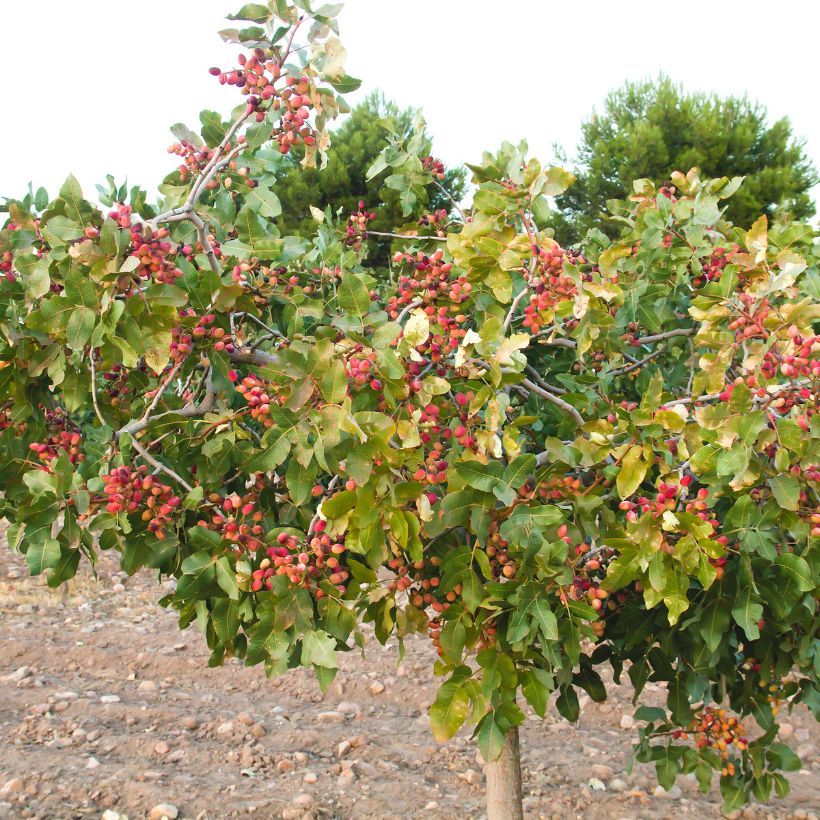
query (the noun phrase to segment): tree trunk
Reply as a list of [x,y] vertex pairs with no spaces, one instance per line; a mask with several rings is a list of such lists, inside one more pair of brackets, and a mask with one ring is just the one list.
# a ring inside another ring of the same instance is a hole
[[500,757],[495,761],[486,764],[486,780],[487,814],[488,820],[523,820],[522,787],[520,760],[519,735],[518,727],[512,727],[508,734]]

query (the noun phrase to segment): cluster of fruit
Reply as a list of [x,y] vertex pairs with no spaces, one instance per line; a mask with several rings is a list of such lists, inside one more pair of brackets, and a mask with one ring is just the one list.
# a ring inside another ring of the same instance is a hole
[[284,532],[278,534],[275,544],[267,549],[267,557],[263,559],[250,578],[253,592],[271,588],[273,576],[286,575],[292,584],[309,588],[316,598],[323,598],[326,593],[318,584],[325,579],[343,594],[350,576],[343,564],[346,549],[343,538],[334,539],[325,533],[326,522],[321,520],[314,526],[314,533],[307,544],[295,535]]
[[129,371],[122,364],[116,363],[110,369],[102,374],[105,384],[105,392],[108,396],[112,407],[118,407],[122,402],[123,398],[129,395],[132,391],[128,384],[128,379]]
[[242,497],[235,493],[223,498],[219,493],[211,493],[207,498],[213,509],[209,518],[204,518],[198,521],[198,526],[219,533],[223,539],[231,543],[236,553],[248,552],[255,553],[262,545],[263,528],[262,526],[263,514],[258,505],[259,494],[264,485],[257,475],[256,485]]
[[[423,214],[416,223],[424,227],[430,227],[441,228],[448,222],[449,218],[447,210],[442,208],[435,211]],[[442,235],[442,231],[437,231],[438,235]]]
[[16,281],[16,276],[13,267],[13,255],[12,251],[4,251],[0,257],[0,273],[5,280],[9,282],[13,282]]
[[198,146],[186,140],[171,144],[167,149],[169,154],[174,154],[182,158],[182,163],[178,166],[181,180],[184,184],[190,176],[197,174],[203,170],[213,157],[215,149],[206,145]]
[[575,300],[578,292],[576,282],[564,273],[564,261],[579,265],[585,261],[580,255],[567,251],[555,242],[532,247],[532,252],[535,259],[535,266],[533,272],[525,271],[525,277],[528,287],[532,292],[529,303],[524,310],[524,318],[522,323],[532,334],[536,334],[545,325],[553,320],[556,306],[562,302]]
[[396,253],[393,258],[393,264],[409,264],[413,267],[412,275],[403,274],[399,277],[397,294],[389,298],[386,309],[391,319],[396,319],[402,310],[408,305],[419,300],[424,304],[429,305],[441,296],[455,307],[468,299],[473,287],[463,276],[451,281],[452,263],[444,261],[444,252],[439,249],[430,255],[420,252],[413,253]]
[[282,403],[282,397],[276,394],[271,383],[255,374],[250,374],[237,383],[236,390],[243,397],[249,408],[251,417],[265,427],[272,427],[274,422],[270,415],[271,405],[278,405]]
[[72,464],[81,463],[85,458],[85,454],[81,451],[82,439],[80,431],[70,420],[63,409],[59,407],[53,410],[47,409],[41,407],[44,413],[48,436],[44,441],[30,443],[29,448],[36,456],[46,469],[52,460],[62,453],[66,454]]
[[439,181],[443,181],[445,177],[445,167],[443,163],[432,156],[429,155],[421,158],[421,163],[423,170],[431,174],[432,178]]
[[346,360],[346,372],[349,383],[361,387],[368,385],[373,390],[378,392],[382,390],[383,384],[375,374],[377,355],[375,351],[365,347],[361,344],[356,344]]
[[160,540],[166,538],[169,525],[173,523],[175,513],[181,502],[171,487],[160,482],[155,476],[149,475],[145,464],[135,468],[124,466],[116,468],[103,477],[105,494],[107,498],[106,511],[111,514],[124,513],[130,516],[140,512],[140,519],[146,523],[148,531]]
[[731,256],[741,250],[739,245],[735,244],[728,251],[725,247],[719,246],[714,248],[711,254],[702,264],[702,274],[694,277],[692,283],[695,288],[699,288],[710,282],[720,280],[724,270],[731,261]]
[[131,225],[132,256],[136,257],[139,263],[136,273],[141,279],[150,279],[159,284],[173,284],[184,275],[179,268],[170,257],[175,254],[176,249],[167,239],[169,235],[168,229],[163,227],[156,229],[151,229],[147,224]]
[[361,249],[363,241],[367,239],[367,227],[369,222],[376,218],[376,214],[367,210],[364,200],[358,201],[358,210],[349,215],[344,237],[344,244],[358,251]]
[[510,543],[501,537],[498,522],[493,520],[489,527],[489,535],[484,550],[488,558],[493,578],[497,580],[502,578],[511,579],[515,577],[517,570],[517,565],[509,553]]
[[[720,754],[724,762],[721,775],[731,777],[736,773],[734,765],[729,759],[731,745],[741,753],[748,748],[748,740],[745,736],[742,723],[735,717],[730,715],[723,709],[711,707],[706,707],[697,713],[691,729],[697,748],[715,750]],[[676,730],[673,734],[676,738],[687,739],[688,735],[684,730]]]

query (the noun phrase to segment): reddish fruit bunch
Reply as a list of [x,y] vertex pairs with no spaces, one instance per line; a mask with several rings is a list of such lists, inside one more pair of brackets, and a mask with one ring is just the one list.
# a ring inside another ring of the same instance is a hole
[[124,466],[114,469],[103,477],[105,493],[107,497],[106,511],[112,514],[123,513],[130,515],[140,513],[141,520],[147,523],[147,528],[159,540],[166,538],[168,526],[173,522],[174,514],[180,504],[180,498],[174,494],[172,488],[160,482],[156,477],[147,474],[148,469],[144,464],[134,469]]
[[349,216],[344,239],[345,245],[352,247],[358,250],[362,247],[362,243],[367,237],[367,226],[369,222],[375,218],[376,214],[367,210],[364,200],[358,201],[358,210]]
[[536,260],[536,266],[533,274],[525,273],[528,285],[533,292],[530,298],[530,304],[525,307],[524,313],[523,326],[528,328],[533,335],[554,318],[556,304],[570,300],[574,300],[577,295],[577,286],[571,277],[565,275],[563,269],[564,260],[577,264],[584,261],[582,257],[572,256],[555,242],[542,246],[533,246],[532,252]]
[[4,251],[0,257],[0,273],[6,281],[12,282],[16,281],[16,276],[12,268],[13,262],[13,255],[12,251]]
[[436,180],[443,181],[445,177],[445,167],[441,161],[431,156],[426,156],[421,158],[422,169],[426,171]]
[[[707,707],[697,713],[691,731],[694,735],[697,748],[710,748],[720,753],[725,763],[721,775],[731,777],[736,772],[733,763],[729,761],[729,747],[733,745],[739,751],[745,751],[748,746],[748,741],[744,734],[744,727],[735,716],[729,716],[725,710],[712,707]],[[687,739],[687,733],[682,730],[676,730],[673,734],[676,738]]]
[[186,182],[191,175],[197,174],[206,166],[213,156],[215,150],[207,146],[197,146],[188,141],[184,140],[180,142],[174,143],[168,148],[168,153],[174,154],[182,158],[183,162],[179,167],[179,171],[182,182]]
[[242,496],[235,493],[225,498],[216,493],[209,494],[208,500],[212,506],[213,511],[209,518],[198,521],[199,526],[221,534],[222,538],[231,543],[236,554],[246,551],[254,553],[263,545],[262,539],[263,531],[262,523],[263,513],[258,507],[259,492],[264,488],[264,483],[258,475],[256,485],[250,492]]
[[282,398],[274,392],[272,384],[268,381],[254,374],[250,374],[237,384],[236,389],[243,397],[249,408],[251,417],[259,422],[265,427],[272,427],[274,422],[270,417],[270,411],[271,405],[277,405],[282,403]]
[[61,451],[66,453],[71,463],[75,464],[84,460],[85,456],[80,449],[82,440],[80,433],[64,430],[50,436],[45,442],[32,443],[29,445],[30,449],[44,465],[48,465]]
[[132,210],[131,206],[119,202],[116,208],[108,213],[108,217],[117,223],[118,226],[123,229],[127,229],[131,228],[132,222]]
[[251,587],[254,592],[271,588],[273,576],[286,575],[292,584],[309,588],[317,598],[323,598],[326,592],[317,586],[324,578],[344,594],[349,574],[342,564],[346,549],[343,540],[333,539],[325,533],[326,522],[321,520],[316,523],[313,535],[307,544],[294,535],[283,532],[278,534],[275,545],[267,548],[267,557],[260,562],[259,568],[252,573]]
[[416,300],[420,300],[425,304],[429,305],[440,297],[446,299],[455,307],[468,298],[473,286],[463,276],[451,281],[452,263],[444,261],[444,252],[440,249],[429,255],[420,251],[416,253],[396,253],[393,259],[394,264],[409,264],[413,266],[413,274],[400,276],[398,283],[398,293],[389,299],[386,306],[387,311],[392,319],[396,319],[402,309]]
[[183,274],[168,256],[173,256],[174,248],[167,238],[169,234],[167,227],[153,230],[146,225],[134,225],[130,227],[133,247],[132,255],[139,259],[138,275],[144,279],[152,279],[159,284],[174,284]]
[[349,382],[360,387],[367,385],[374,391],[381,391],[383,386],[381,381],[377,378],[375,371],[377,356],[376,352],[370,349],[366,350],[362,344],[356,344],[346,361],[346,371]]
[[694,287],[699,288],[712,281],[719,281],[725,268],[731,261],[731,256],[741,250],[739,245],[734,244],[730,250],[720,246],[714,248],[712,254],[703,262],[702,269],[702,274],[694,278],[692,283]]
[[[433,212],[423,214],[418,220],[418,224],[421,226],[438,228],[443,226],[448,222],[449,218],[448,213],[446,209],[439,209]],[[439,235],[443,235],[441,231],[438,231]]]

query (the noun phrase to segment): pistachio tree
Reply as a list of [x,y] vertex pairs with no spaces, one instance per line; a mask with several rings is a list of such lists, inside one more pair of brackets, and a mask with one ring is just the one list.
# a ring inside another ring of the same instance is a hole
[[[521,817],[518,736],[525,702],[541,717],[550,709],[576,721],[581,689],[597,702],[608,697],[600,667],[630,677],[639,705],[647,680],[665,684],[666,705],[637,708],[636,757],[655,764],[660,784],[670,789],[679,773],[694,773],[705,792],[718,782],[727,808],[785,793],[799,759],[778,739],[777,713],[801,703],[818,713],[816,618],[820,471],[818,249],[811,227],[758,220],[746,229],[726,223],[722,212],[742,179],[702,180],[694,169],[658,191],[645,179],[616,211],[624,229],[616,241],[594,232],[582,252],[563,250],[546,231],[550,200],[572,184],[571,174],[528,157],[526,145],[506,145],[472,165],[474,200],[400,229],[401,249],[378,279],[366,270],[371,214],[364,203],[347,218],[314,208],[315,235],[309,239],[279,235],[274,167],[283,152],[321,166],[330,122],[358,82],[346,74],[332,5],[313,9],[307,0],[244,5],[222,37],[242,48],[237,67],[210,71],[240,101],[228,119],[206,110],[197,129],[174,125],[176,166],[162,182],[160,207],[109,177],[92,203],[70,176],[54,198],[41,188],[7,203],[0,241],[0,511],[31,572],[58,587],[103,551],[113,551],[128,574],[146,568],[177,583],[159,602],[202,631],[215,666],[233,655],[274,675],[299,666],[312,668],[324,691],[337,673],[339,653],[365,645],[361,624],[371,624],[377,641],[423,633],[436,646],[440,686],[429,716],[439,742],[469,725],[488,767],[490,817]],[[423,140],[392,134],[374,167],[410,211],[441,180],[442,164],[418,153]]]

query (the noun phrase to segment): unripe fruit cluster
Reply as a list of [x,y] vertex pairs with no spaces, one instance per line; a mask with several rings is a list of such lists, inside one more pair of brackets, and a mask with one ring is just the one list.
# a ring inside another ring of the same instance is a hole
[[183,162],[179,167],[179,171],[182,182],[186,182],[191,175],[197,174],[206,166],[213,156],[215,149],[208,147],[207,145],[197,146],[186,140],[174,143],[168,147],[168,153],[174,154],[182,158]]
[[105,493],[107,497],[106,511],[112,514],[124,513],[130,516],[140,512],[140,519],[147,523],[147,527],[160,541],[167,536],[167,531],[180,504],[180,500],[171,487],[162,483],[155,477],[147,474],[147,467],[142,465],[135,469],[125,466],[116,468],[103,477]]

